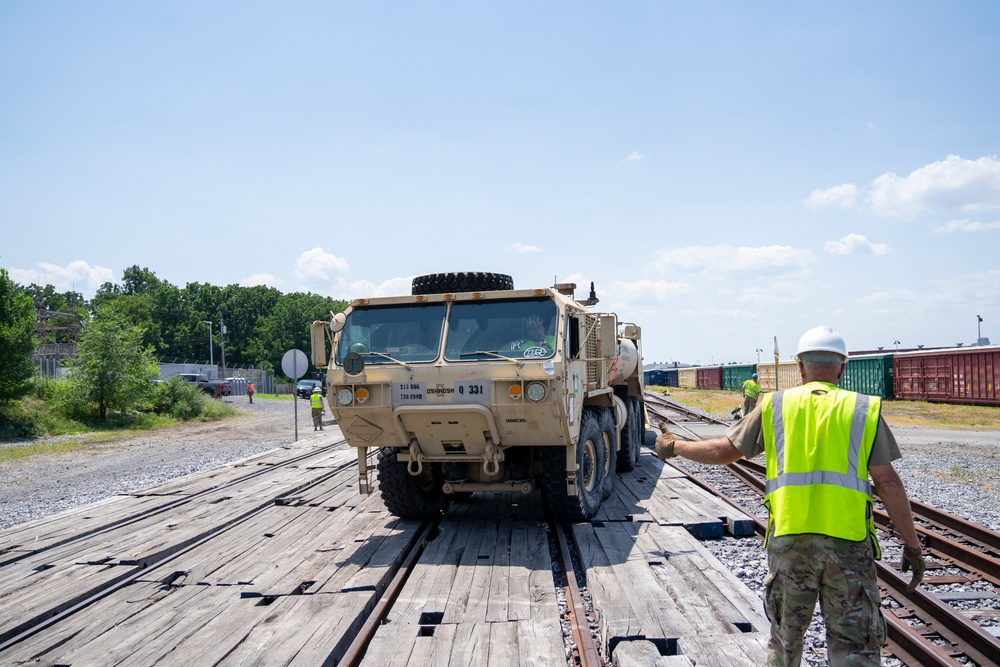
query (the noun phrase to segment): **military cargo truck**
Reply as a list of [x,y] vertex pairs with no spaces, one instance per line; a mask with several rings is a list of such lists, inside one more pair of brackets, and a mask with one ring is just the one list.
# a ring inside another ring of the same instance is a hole
[[451,500],[478,491],[541,492],[556,517],[588,521],[610,494],[618,472],[634,468],[645,433],[640,326],[619,322],[614,313],[595,313],[589,309],[598,302],[592,285],[589,298],[576,300],[574,284],[557,284],[550,288],[514,289],[510,275],[490,273],[446,273],[415,277],[410,295],[355,299],[346,310],[312,326],[312,364],[327,369],[328,403],[349,444],[358,449],[360,493],[370,493],[374,487],[368,449],[378,449],[376,471],[383,501],[391,512],[405,518],[428,518],[439,514]]

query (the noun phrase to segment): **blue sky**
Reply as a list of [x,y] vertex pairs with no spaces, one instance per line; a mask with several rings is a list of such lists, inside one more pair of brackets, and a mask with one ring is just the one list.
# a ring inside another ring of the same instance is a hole
[[91,295],[102,282],[120,280],[123,269],[137,263],[172,283],[259,284],[344,298],[408,293],[412,276],[445,271],[509,272],[519,288],[577,281],[581,294],[593,280],[603,309],[642,326],[645,362],[723,363],[768,360],[777,336],[782,358],[790,358],[801,331],[825,323],[841,331],[851,350],[974,343],[980,314],[983,334],[1000,343],[1000,2],[591,2],[29,2],[0,3],[0,263],[19,283],[41,282]]

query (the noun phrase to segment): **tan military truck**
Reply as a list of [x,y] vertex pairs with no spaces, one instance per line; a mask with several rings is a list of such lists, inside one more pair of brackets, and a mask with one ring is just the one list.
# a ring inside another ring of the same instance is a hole
[[597,303],[592,284],[589,299],[574,299],[575,284],[558,284],[550,288],[514,289],[510,275],[490,273],[442,273],[414,278],[410,296],[355,299],[343,313],[334,314],[329,322],[314,322],[311,331],[313,365],[327,368],[328,403],[349,444],[358,449],[360,493],[370,493],[373,486],[367,455],[369,448],[378,448],[377,475],[382,498],[390,511],[404,518],[427,518],[439,514],[453,498],[479,491],[542,492],[554,515],[573,520],[590,520],[611,491],[618,472],[634,468],[645,433],[640,327],[618,321],[614,313],[595,313],[587,309]]

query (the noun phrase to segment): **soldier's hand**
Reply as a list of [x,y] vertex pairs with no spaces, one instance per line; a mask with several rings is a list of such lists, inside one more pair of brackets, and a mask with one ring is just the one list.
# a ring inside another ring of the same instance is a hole
[[920,547],[916,547],[904,546],[901,567],[902,572],[908,572],[912,567],[913,573],[911,581],[906,587],[908,592],[914,591],[923,578],[925,570],[925,560]]
[[675,457],[674,448],[676,440],[675,436],[671,433],[665,424],[660,423],[661,434],[656,438],[655,445],[655,451],[658,458],[662,461]]

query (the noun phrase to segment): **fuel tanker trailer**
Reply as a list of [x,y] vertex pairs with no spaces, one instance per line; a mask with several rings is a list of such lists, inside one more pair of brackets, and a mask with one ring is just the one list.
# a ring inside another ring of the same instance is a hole
[[[345,311],[311,325],[312,364],[327,369],[328,403],[349,444],[357,449],[360,493],[372,493],[374,473],[385,505],[395,516],[426,519],[442,513],[451,499],[479,491],[532,492],[539,488],[554,515],[571,520],[590,520],[613,489],[617,471],[630,471],[636,464],[645,433],[640,326],[618,321],[616,314],[591,311],[597,300],[592,282],[588,299],[575,299],[576,284],[564,283],[547,288],[515,289],[510,275],[493,273],[441,273],[413,278],[411,295],[354,299]],[[373,471],[367,455],[370,448],[379,450]]]

